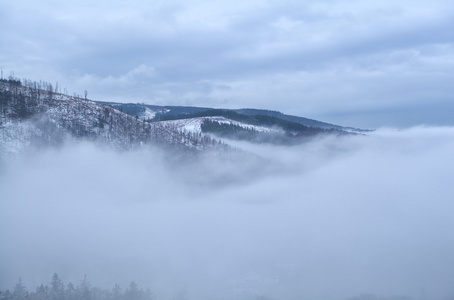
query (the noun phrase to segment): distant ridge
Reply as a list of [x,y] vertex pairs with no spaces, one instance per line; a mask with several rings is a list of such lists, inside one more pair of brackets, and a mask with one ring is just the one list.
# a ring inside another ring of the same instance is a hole
[[238,140],[254,143],[265,143],[279,145],[292,145],[309,141],[311,137],[322,135],[346,135],[361,131],[306,118],[288,115],[275,111],[249,108],[237,109],[217,109],[206,107],[174,106],[164,106],[135,103],[124,103],[95,101],[75,95],[71,96],[57,92],[51,84],[11,78],[0,80],[0,153],[17,153],[34,147],[57,146],[69,139],[91,141],[121,150],[127,150],[148,145],[157,145],[181,151],[203,151],[209,149],[226,149],[232,146],[231,142]]
[[341,126],[303,117],[284,114],[278,111],[248,108],[234,109],[228,109],[204,107],[186,106],[162,106],[139,103],[129,103],[107,102],[103,102],[99,101],[99,103],[111,106],[138,117],[142,117],[147,108],[155,113],[155,117],[159,118],[160,116],[167,120],[174,118],[176,116],[181,119],[183,115],[193,116],[195,114],[213,110],[233,111],[243,115],[252,116],[257,116],[259,115],[268,116],[296,123],[306,126],[327,129],[345,130],[350,131],[364,132],[370,130]]

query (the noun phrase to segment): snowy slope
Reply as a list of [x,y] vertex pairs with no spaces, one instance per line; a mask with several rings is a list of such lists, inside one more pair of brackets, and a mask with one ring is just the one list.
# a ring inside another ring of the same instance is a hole
[[25,149],[30,146],[33,135],[39,135],[39,131],[35,131],[33,127],[28,122],[15,123],[11,121],[8,121],[3,123],[0,127],[0,152],[7,155],[16,153],[21,152]]
[[33,148],[59,145],[68,140],[85,140],[107,145],[115,149],[126,150],[150,144],[159,145],[184,150],[204,150],[208,148],[225,146],[218,141],[240,140],[254,143],[293,144],[303,142],[306,138],[321,134],[349,134],[344,130],[329,128],[312,127],[280,118],[281,113],[256,110],[244,110],[248,114],[240,114],[234,110],[214,109],[200,107],[160,106],[127,103],[97,102],[75,96],[71,96],[55,92],[49,83],[25,81],[25,85],[17,80],[11,81],[0,79],[0,153],[12,153],[23,152]]
[[[27,86],[15,85],[0,82],[0,153],[11,153],[22,152],[37,146],[47,146],[58,145],[69,139],[76,140],[86,140],[104,144],[116,149],[126,150],[149,144],[165,146],[183,150],[203,150],[216,144],[207,135],[189,135],[173,125],[162,122],[150,123],[109,106],[85,99],[56,93],[49,91]],[[154,113],[150,110],[146,112],[150,116]]]
[[145,120],[149,120],[153,119],[156,115],[156,112],[147,107],[145,107],[145,110],[142,115],[139,116],[139,118]]
[[163,124],[167,124],[181,131],[184,131],[196,133],[202,133],[201,124],[206,120],[215,121],[222,124],[226,124],[235,125],[241,127],[245,129],[250,129],[254,130],[258,132],[267,132],[265,133],[274,132],[281,132],[280,130],[262,126],[257,126],[243,123],[225,118],[226,117],[197,117],[199,118],[194,118],[174,120],[156,122]]

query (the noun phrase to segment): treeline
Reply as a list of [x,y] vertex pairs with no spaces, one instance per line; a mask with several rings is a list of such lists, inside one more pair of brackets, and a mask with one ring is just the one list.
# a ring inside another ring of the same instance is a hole
[[[61,87],[57,81],[54,87],[52,84],[45,81],[39,80],[41,81],[33,81],[29,79],[25,79],[25,78],[21,80],[13,75],[12,75],[8,77],[10,78],[0,78],[0,83],[7,84],[11,86],[32,88],[42,90],[49,91],[57,93],[61,93]],[[64,88],[64,93],[67,94],[67,90],[68,89]]]
[[152,300],[153,298],[150,289],[145,289],[139,288],[137,284],[132,281],[127,289],[123,289],[117,284],[114,285],[112,289],[105,289],[94,286],[85,277],[77,286],[70,282],[66,286],[56,273],[52,277],[49,285],[40,284],[34,291],[28,291],[20,277],[18,281],[12,290],[0,290],[0,300]]
[[[213,120],[205,119],[201,125],[201,129],[203,133],[209,133],[214,134],[220,137],[238,140],[243,140],[255,143],[264,143],[282,145],[294,145],[306,141],[305,137],[315,136],[316,134],[332,132],[332,130],[328,130],[316,128],[311,128],[314,130],[300,131],[296,132],[282,130],[278,130],[265,132],[253,129],[226,122],[220,122]],[[336,131],[333,132],[340,133]]]
[[22,84],[22,83],[19,79],[12,77],[8,78],[10,79],[1,78],[0,81],[1,82],[5,83],[10,84],[21,86]]
[[219,137],[231,139],[236,140],[242,140],[247,141],[253,143],[264,143],[282,145],[291,145],[302,141],[294,136],[287,132],[277,131],[268,132],[264,132],[258,131],[252,128],[249,128],[230,123],[224,122],[220,122],[208,119],[205,119],[201,125],[201,129],[203,133],[210,133],[215,135]]
[[39,82],[27,80],[23,80],[23,82],[16,78],[12,78],[8,79],[0,79],[0,117],[5,118],[7,117],[13,119],[24,120],[29,118],[36,114],[45,110],[45,104],[52,104],[55,99],[55,94],[52,85],[46,82],[41,81]]
[[224,122],[219,122],[208,119],[205,119],[201,125],[201,131],[204,133],[212,133],[222,137],[241,140],[247,140],[253,142],[255,141],[258,142],[260,133],[252,128],[247,128],[233,124]]

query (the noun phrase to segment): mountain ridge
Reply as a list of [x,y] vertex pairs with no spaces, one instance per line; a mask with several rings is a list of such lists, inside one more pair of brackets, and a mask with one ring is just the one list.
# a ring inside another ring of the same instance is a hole
[[216,109],[205,107],[175,106],[161,106],[157,105],[95,101],[75,95],[71,96],[57,92],[51,84],[27,80],[23,82],[14,78],[0,80],[0,152],[19,152],[30,147],[59,145],[68,139],[93,141],[120,150],[127,150],[148,145],[156,145],[184,151],[202,151],[214,148],[228,148],[228,140],[243,140],[254,143],[265,143],[289,145],[304,142],[307,138],[323,134],[350,134],[348,128],[301,117],[286,115],[276,111],[257,109]]
[[96,101],[99,103],[111,106],[134,115],[141,117],[143,112],[145,112],[147,108],[153,110],[157,116],[172,116],[199,113],[211,110],[217,110],[232,111],[241,114],[251,116],[264,115],[274,117],[312,127],[328,129],[349,130],[349,131],[364,132],[371,131],[364,129],[337,125],[308,118],[285,114],[281,112],[273,110],[249,108],[230,109],[224,108],[201,107],[193,106],[175,106],[163,105],[163,106],[141,103],[125,103],[101,101]]

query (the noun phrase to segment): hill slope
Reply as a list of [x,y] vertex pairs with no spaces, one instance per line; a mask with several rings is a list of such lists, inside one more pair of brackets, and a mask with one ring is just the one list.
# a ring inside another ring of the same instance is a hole
[[292,144],[303,142],[309,137],[324,134],[348,134],[351,132],[360,132],[360,130],[356,130],[305,118],[287,115],[274,111],[250,109],[214,109],[203,107],[165,106],[155,106],[143,104],[134,104],[108,103],[104,102],[102,103],[130,113],[138,117],[153,123],[166,123],[184,130],[194,131],[198,133],[209,134],[218,138],[238,140],[244,140],[255,143]]
[[141,104],[106,102],[97,102],[84,98],[57,93],[50,84],[43,82],[21,81],[13,78],[0,80],[0,153],[17,153],[34,147],[57,146],[68,140],[84,140],[91,141],[117,149],[126,150],[153,144],[183,151],[200,151],[211,148],[225,148],[230,140],[242,140],[254,143],[267,143],[287,145],[303,142],[309,137],[324,134],[348,134],[349,128],[300,117],[287,115],[274,111],[251,109],[215,109],[203,107],[169,106],[161,106]]
[[181,119],[185,114],[187,119],[192,115],[203,114],[207,115],[209,111],[217,111],[221,110],[226,112],[228,111],[237,113],[246,116],[267,116],[282,120],[300,124],[306,126],[326,129],[330,129],[354,131],[360,132],[365,130],[337,125],[297,116],[287,115],[277,111],[258,109],[247,108],[239,109],[217,109],[205,107],[177,106],[161,106],[135,103],[98,102],[100,103],[111,106],[140,118],[160,120]]
[[52,91],[52,86],[45,83],[29,82],[23,84],[15,80],[0,80],[0,152],[5,153],[19,152],[29,148],[60,144],[69,139],[94,141],[117,149],[126,150],[149,144],[165,146],[185,150],[201,150],[219,144],[207,136],[190,134],[165,123],[151,123],[106,105],[78,97],[61,94]]

